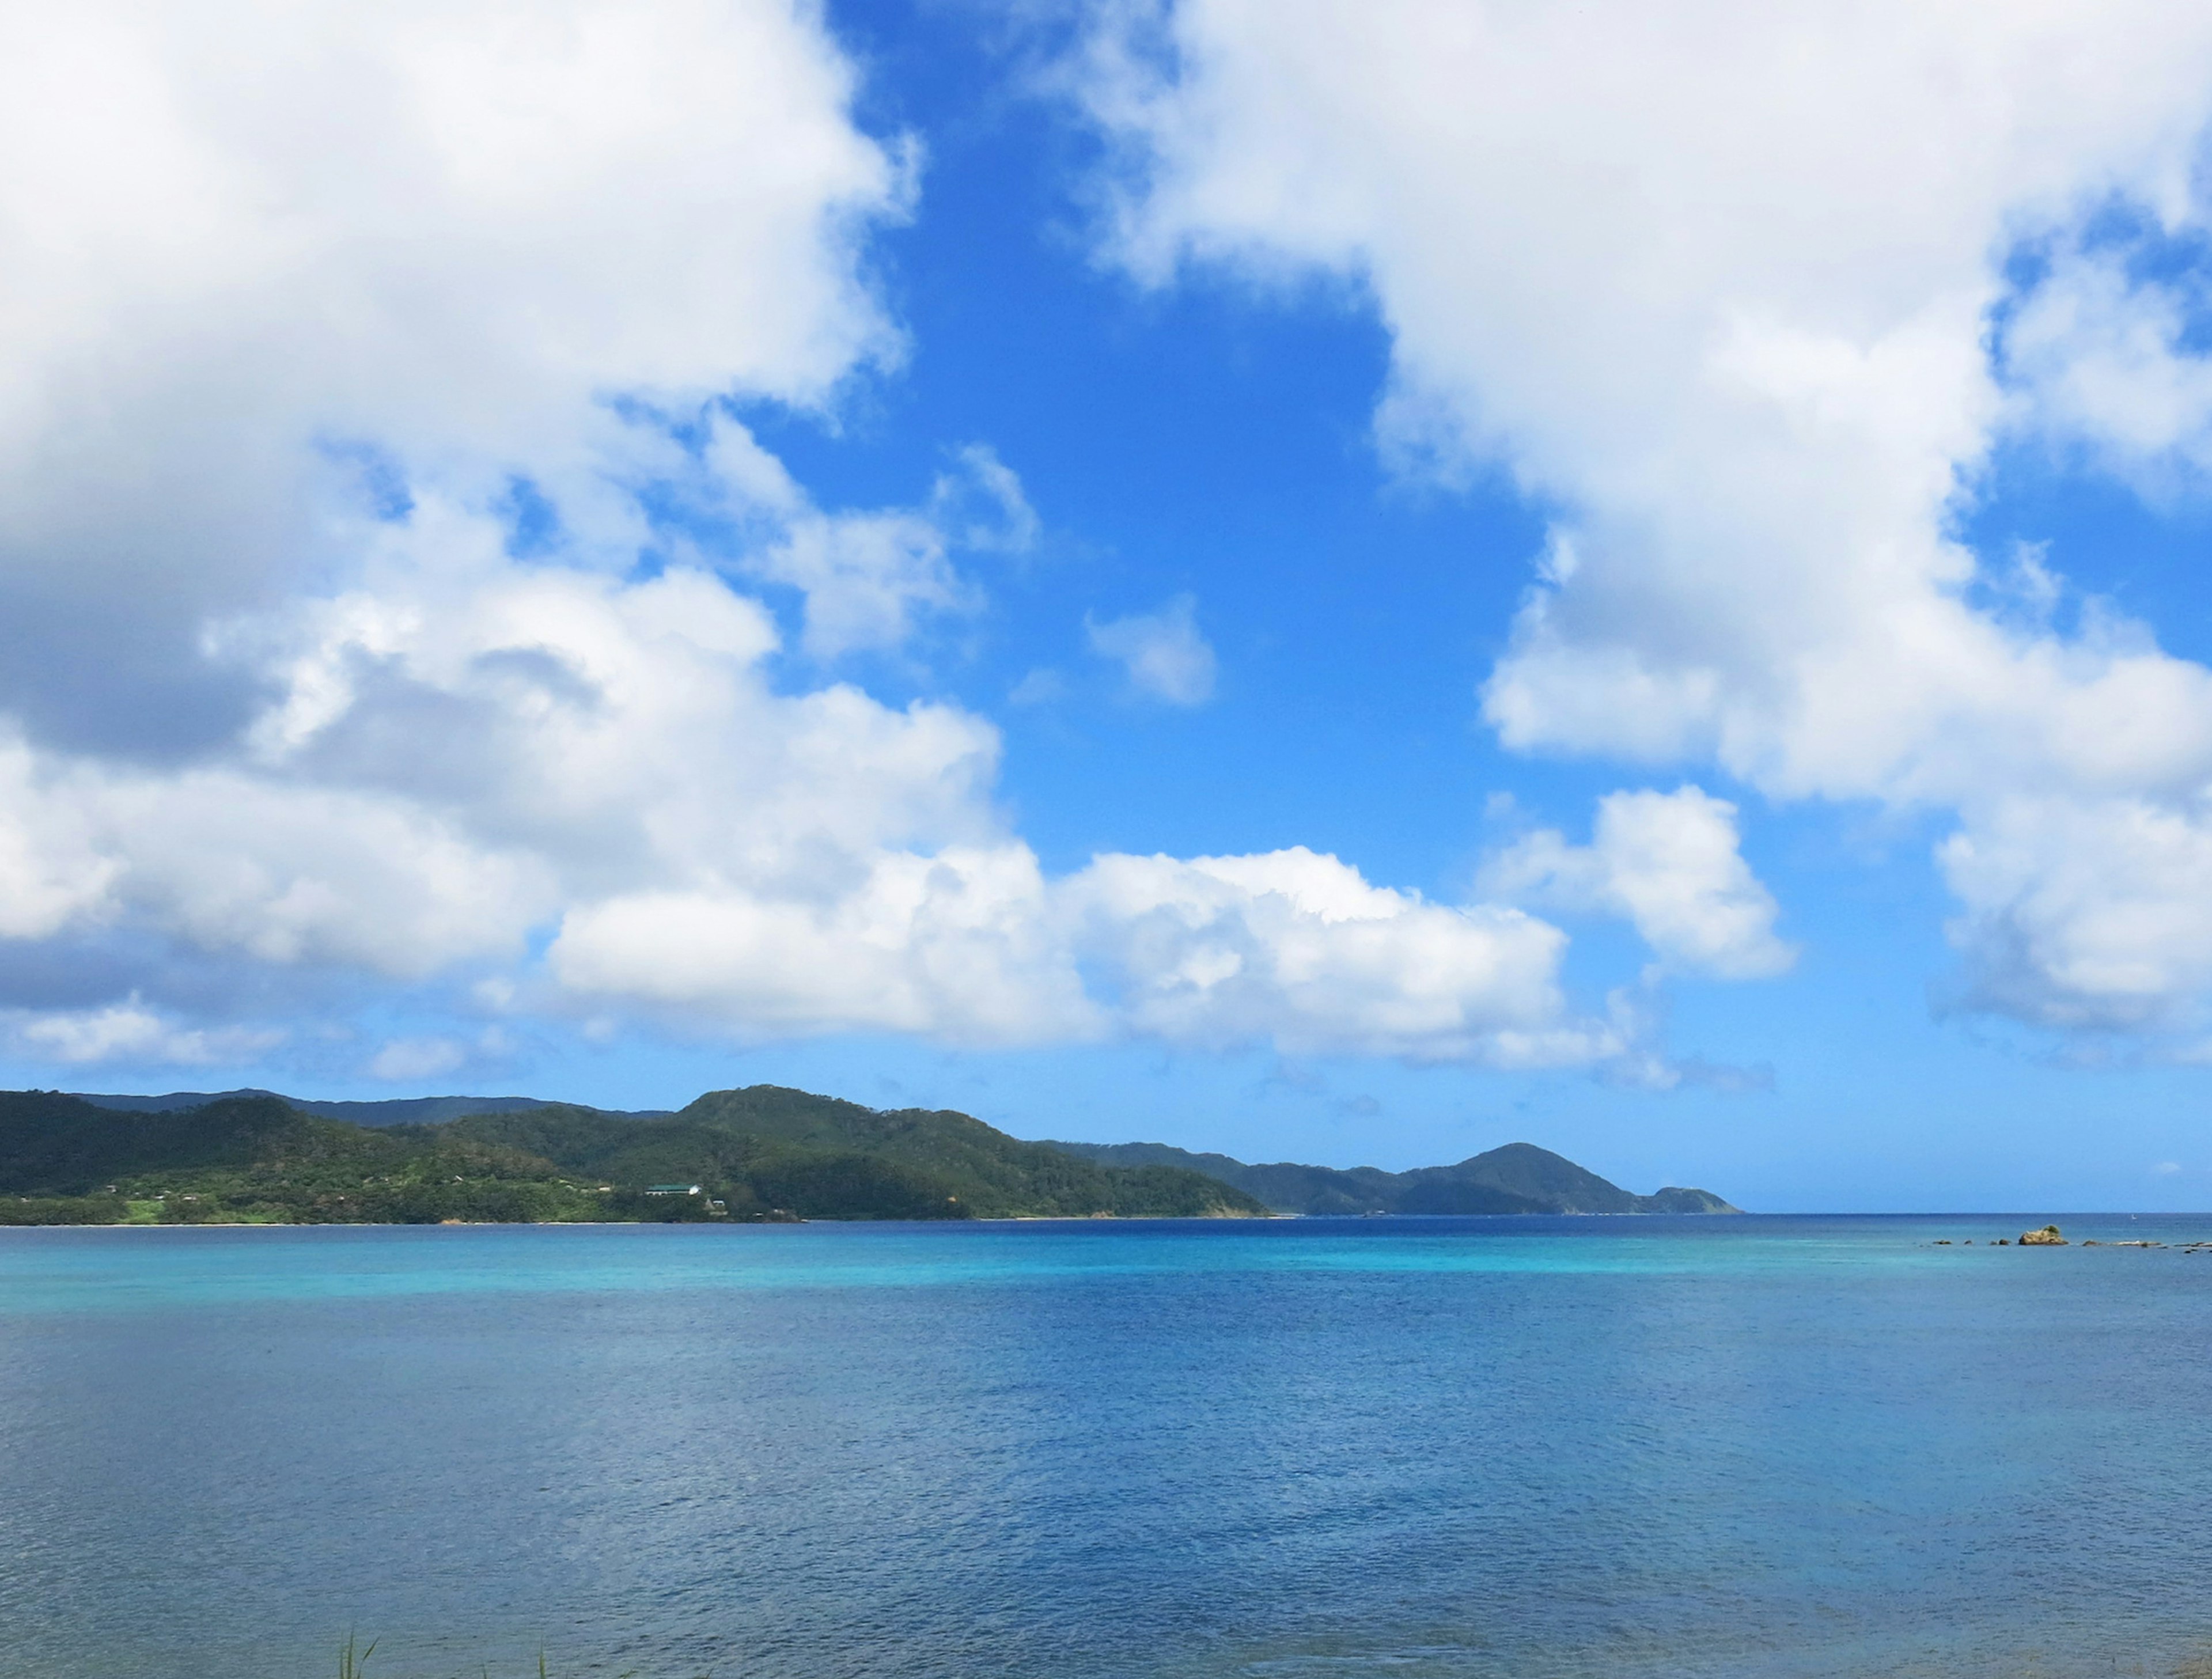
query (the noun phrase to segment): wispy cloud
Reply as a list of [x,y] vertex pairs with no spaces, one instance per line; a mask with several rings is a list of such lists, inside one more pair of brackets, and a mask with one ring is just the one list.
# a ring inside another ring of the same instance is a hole
[[1086,636],[1093,653],[1121,665],[1130,692],[1136,696],[1180,707],[1200,706],[1213,696],[1218,665],[1214,651],[1197,627],[1195,598],[1187,593],[1176,596],[1155,612],[1101,621],[1086,618]]
[[380,1047],[368,1066],[371,1077],[397,1082],[412,1081],[450,1073],[463,1066],[469,1055],[465,1047],[450,1037],[432,1037],[392,1039]]

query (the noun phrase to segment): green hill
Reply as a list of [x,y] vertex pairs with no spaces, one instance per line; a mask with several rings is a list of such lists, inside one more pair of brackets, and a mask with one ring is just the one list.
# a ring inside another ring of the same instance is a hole
[[1276,1211],[1314,1215],[1378,1213],[1432,1214],[1727,1214],[1741,1210],[1703,1189],[1668,1187],[1646,1197],[1625,1190],[1559,1155],[1527,1143],[1510,1143],[1454,1165],[1391,1173],[1370,1167],[1340,1169],[1285,1163],[1250,1165],[1218,1153],[1194,1153],[1156,1142],[1110,1145],[1054,1141],[1047,1146],[1095,1163],[1116,1166],[1180,1166],[1206,1173],[1255,1196]]
[[1674,1187],[1638,1196],[1545,1149],[1515,1142],[1453,1165],[1398,1173],[1282,1163],[1260,1165],[1159,1145],[1021,1141],[963,1112],[919,1109],[885,1110],[780,1086],[709,1092],[677,1113],[619,1113],[525,1098],[443,1098],[392,1104],[306,1104],[256,1091],[205,1099],[82,1098],[47,1092],[0,1092],[0,1223],[265,1221],[325,1222],[527,1221],[1264,1215],[1270,1209],[1305,1214],[1724,1213],[1737,1210],[1706,1191]]
[[441,1128],[457,1135],[536,1154],[565,1171],[632,1184],[689,1179],[738,1196],[730,1209],[787,1208],[809,1217],[1248,1216],[1265,1214],[1264,1203],[1203,1173],[1148,1165],[1122,1168],[1082,1161],[1046,1145],[1020,1141],[971,1116],[950,1110],[880,1110],[775,1086],[707,1093],[665,1120],[632,1120],[567,1105],[466,1116]]
[[707,1094],[674,1116],[637,1118],[561,1104],[465,1115],[440,1123],[363,1126],[313,1115],[274,1095],[231,1095],[185,1108],[120,1110],[51,1092],[0,1092],[0,1223],[166,1222],[394,1222],[817,1218],[829,1219],[1265,1215],[1261,1201],[1207,1175],[1168,1165],[1107,1166],[1012,1138],[964,1114],[925,1110],[886,1113],[796,1091],[760,1086]]

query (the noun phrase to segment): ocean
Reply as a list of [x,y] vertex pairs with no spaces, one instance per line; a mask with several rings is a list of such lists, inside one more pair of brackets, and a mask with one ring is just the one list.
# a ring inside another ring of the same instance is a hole
[[[1188,1223],[0,1231],[0,1675],[19,1679],[308,1679],[333,1673],[344,1639],[376,1640],[368,1679],[633,1674],[640,1679],[1481,1679],[2212,1675],[2212,1251],[1991,1248],[2028,1218],[1393,1219]],[[2059,1217],[2069,1238],[2212,1238],[2207,1217]]]

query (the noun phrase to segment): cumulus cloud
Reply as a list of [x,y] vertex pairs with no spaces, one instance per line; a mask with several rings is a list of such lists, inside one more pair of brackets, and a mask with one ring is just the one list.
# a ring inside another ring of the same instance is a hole
[[[1581,1020],[1558,984],[1563,934],[1521,909],[1430,904],[1304,850],[1193,860],[1109,856],[1054,881],[996,807],[997,731],[957,705],[884,703],[817,662],[903,644],[981,598],[964,560],[1032,547],[1039,522],[1011,467],[973,442],[908,507],[822,508],[736,417],[738,398],[827,405],[841,379],[899,350],[860,274],[859,240],[908,207],[914,160],[851,121],[852,74],[811,9],[771,0],[562,0],[526,14],[493,0],[295,6],[236,0],[186,9],[94,0],[0,16],[0,940],[114,940],[171,961],[451,987],[494,1013],[647,1017],[742,1038],[868,1029],[995,1044],[1136,1032],[1197,1046],[1254,1043],[1522,1066],[1617,1058],[1634,1048],[1615,1022]],[[205,1062],[263,1053],[274,1031],[185,1020],[173,997],[22,1011],[0,1022],[18,1052],[61,1061]],[[1215,663],[1188,598],[1091,630],[1138,693],[1188,706],[1211,694]],[[457,1066],[458,1037],[388,1041],[368,1061],[375,1076],[426,1079]]]
[[1939,849],[1940,865],[1965,910],[1952,928],[1954,940],[1974,958],[1975,1001],[2042,1025],[2063,1028],[2191,1031],[2199,1024],[2194,1001],[2212,986],[2212,813],[2203,799],[2175,803],[2137,798],[2087,800],[2023,794],[1994,806],[1969,830],[1949,837]]
[[768,895],[728,881],[631,893],[571,910],[549,955],[552,973],[573,992],[665,1009],[757,1037],[855,1028],[919,1032],[965,1043],[994,1044],[1093,1036],[1100,1018],[1083,990],[1070,951],[1047,924],[1045,885],[1030,849],[1011,840],[989,846],[883,853],[836,893]]
[[55,768],[40,763],[20,735],[0,734],[0,938],[42,939],[105,903],[116,865],[94,850],[87,817],[68,796],[54,797]]
[[1740,854],[1735,807],[1692,786],[1670,793],[1620,791],[1599,800],[1591,844],[1577,847],[1553,829],[1529,834],[1489,861],[1480,875],[1484,890],[1505,898],[1568,910],[1613,914],[1626,918],[1669,968],[1732,980],[1771,976],[1791,967],[1796,953],[1773,932],[1778,905]]
[[2204,354],[2203,335],[2212,294],[2203,234],[2185,227],[2178,238],[2139,220],[2112,226],[2092,225],[2045,243],[2030,286],[2000,317],[1997,350],[2014,423],[2057,446],[2084,450],[2100,465],[2155,496],[2171,495],[2212,468],[2212,358]]
[[[751,940],[684,1000],[744,1029],[1006,1029],[1005,1014],[1043,1021],[1067,989],[988,975],[992,893],[1033,896],[1034,864],[989,807],[996,734],[949,706],[886,707],[847,684],[784,692],[766,669],[782,642],[773,617],[714,569],[799,593],[804,646],[819,657],[899,644],[931,615],[973,608],[954,556],[1026,549],[1037,525],[1016,477],[986,445],[966,445],[915,508],[825,512],[714,402],[727,394],[818,403],[851,369],[898,349],[857,268],[858,239],[907,205],[910,160],[851,123],[852,73],[811,10],[767,0],[559,4],[524,15],[500,3],[154,8],[94,3],[58,15],[15,10],[0,26],[0,599],[15,632],[0,677],[0,932],[21,940],[110,927],[226,960],[359,970],[404,981],[461,968],[514,969],[534,934],[551,942],[537,992],[659,999],[685,987],[641,969],[634,934],[672,903],[711,911],[663,934],[673,969],[704,973],[712,940]],[[62,1054],[153,1031],[133,1011],[23,1026],[18,1039]],[[846,928],[845,962],[816,962],[775,928]]]
[[[1353,11],[1310,0],[1103,5],[1069,83],[1117,147],[1110,249],[1135,272],[1163,283],[1189,262],[1224,265],[1262,281],[1320,269],[1364,288],[1394,335],[1393,378],[1377,423],[1402,459],[1500,462],[1556,519],[1551,544],[1482,703],[1508,745],[1657,763],[1711,762],[1775,797],[1870,798],[1955,813],[1943,867],[1966,909],[1956,937],[1982,970],[1982,996],[2034,1019],[2175,1020],[2205,1011],[2193,869],[2212,780],[2212,674],[2107,613],[2069,636],[1982,605],[1983,568],[1951,533],[1960,496],[2006,429],[2047,425],[2133,455],[2201,452],[2208,393],[2174,285],[2098,252],[2082,230],[2117,200],[2181,246],[2203,224],[2191,181],[2212,98],[2212,15],[2143,0],[2069,0],[1995,14],[1977,4],[1547,8],[1389,0]],[[2059,252],[2046,283],[2001,333],[2008,257],[2026,244]],[[2110,826],[2136,837],[2111,853],[2064,850]],[[2017,814],[2030,801],[2063,818],[2033,841]]]
[[135,995],[127,1001],[96,1009],[72,1011],[13,1011],[0,1019],[0,1026],[20,1053],[76,1067],[119,1062],[150,1065],[199,1065],[240,1062],[266,1051],[282,1040],[282,1033],[273,1030],[236,1027],[211,1030],[189,1029],[142,1005]]
[[634,432],[603,405],[610,395],[745,392],[813,401],[859,360],[896,348],[852,264],[853,242],[870,222],[903,213],[909,166],[849,122],[850,71],[810,12],[775,3],[564,1],[526,11],[490,0],[298,7],[249,0],[179,8],[91,0],[65,8],[11,8],[0,26],[0,599],[16,649],[0,672],[0,705],[76,743],[176,753],[221,741],[252,702],[246,684],[198,657],[206,618],[264,606],[350,563],[328,509],[346,490],[376,496],[422,477],[485,499],[520,473],[549,490],[577,554],[626,567],[644,526],[620,478]]
[[1604,1026],[1570,1019],[1558,987],[1557,965],[1566,940],[1558,928],[1510,908],[1450,908],[1370,884],[1340,860],[1297,848],[1259,855],[1193,858],[1104,855],[1068,880],[1063,891],[1085,946],[1098,952],[1119,980],[1121,1012],[1134,1029],[1177,1043],[1218,1048],[1268,1039],[1290,1053],[1358,1052],[1521,1067],[1587,1062],[1620,1053],[1626,1043]]
[[1086,619],[1086,635],[1093,653],[1121,664],[1132,694],[1180,707],[1197,707],[1212,697],[1218,666],[1214,652],[1196,625],[1194,597],[1186,593],[1173,599],[1155,613],[1133,615],[1103,622]]
[[[1444,907],[1369,885],[1348,864],[1303,851],[1191,861],[1108,855],[1054,882],[992,805],[999,737],[988,722],[948,705],[888,706],[846,684],[789,694],[770,679],[779,631],[764,607],[705,571],[674,568],[647,579],[515,561],[501,520],[423,495],[406,519],[368,530],[357,587],[227,625],[222,642],[253,668],[266,699],[221,762],[172,769],[128,766],[8,743],[7,860],[21,881],[19,935],[117,926],[238,960],[364,970],[404,981],[473,967],[501,1007],[640,1013],[745,1039],[876,1029],[991,1045],[1134,1033],[1201,1047],[1249,1043],[1518,1066],[1602,1061],[1630,1047],[1613,1024],[1578,1021],[1557,982],[1564,934],[1518,909]],[[206,1058],[259,1040],[155,1031],[136,1005],[124,1015],[19,1030],[21,1047],[66,1059],[111,1041],[140,1057]],[[450,1044],[438,1038],[388,1044],[370,1062],[375,1076],[409,1080],[451,1069]]]
[[1042,883],[1029,850],[1005,833],[989,803],[998,738],[981,719],[939,704],[890,708],[846,685],[781,695],[764,668],[777,636],[765,610],[706,573],[679,569],[635,582],[572,569],[520,566],[504,555],[498,523],[424,502],[405,526],[390,528],[361,588],[234,631],[274,692],[222,764],[152,770],[41,755],[19,739],[0,758],[10,782],[5,856],[28,889],[11,903],[19,936],[43,936],[67,924],[122,924],[263,963],[336,964],[410,980],[467,963],[514,964],[535,928],[552,932],[547,970],[569,993],[676,1006],[761,1034],[866,1026],[992,1037],[1048,1035],[1083,1023],[1079,987],[1042,927]]

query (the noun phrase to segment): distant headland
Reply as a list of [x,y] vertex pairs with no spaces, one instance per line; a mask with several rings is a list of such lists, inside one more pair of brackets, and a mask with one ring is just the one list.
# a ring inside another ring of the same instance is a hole
[[0,1092],[0,1224],[657,1222],[1107,1217],[1263,1217],[1288,1214],[1706,1214],[1738,1210],[1707,1191],[1672,1188],[1636,1195],[1545,1149],[1515,1142],[1454,1165],[1401,1172],[1244,1162],[1159,1145],[1023,1141],[965,1113],[919,1109],[885,1110],[775,1086],[708,1092],[680,1110],[606,1110],[529,1098],[447,1097],[378,1102],[316,1103],[258,1090],[143,1096]]
[[1110,1167],[1170,1166],[1197,1171],[1244,1191],[1278,1212],[1316,1215],[1365,1214],[1700,1214],[1738,1213],[1741,1210],[1706,1190],[1668,1186],[1646,1196],[1631,1193],[1553,1152],[1523,1142],[1509,1143],[1452,1165],[1391,1173],[1368,1166],[1345,1170],[1286,1163],[1253,1165],[1218,1153],[1195,1153],[1159,1143],[1097,1144],[1062,1141],[1048,1145]]

